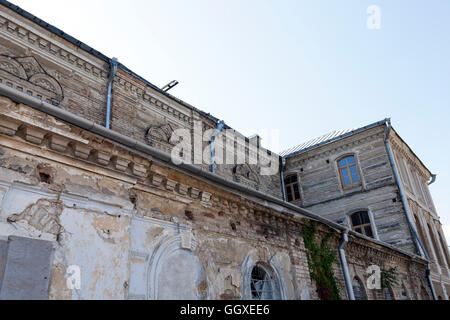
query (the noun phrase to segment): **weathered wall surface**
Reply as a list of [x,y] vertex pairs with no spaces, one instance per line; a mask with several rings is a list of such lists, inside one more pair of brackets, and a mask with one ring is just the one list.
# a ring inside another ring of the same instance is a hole
[[[81,49],[4,6],[0,5],[0,82],[65,109],[101,125],[105,125],[106,109],[107,81],[110,67],[109,63]],[[172,134],[177,129],[187,129],[191,134],[191,144],[194,145],[194,139],[199,139],[202,150],[209,149],[208,135],[202,136],[205,131],[215,129],[217,125],[213,118],[202,112],[160,92],[141,80],[118,68],[113,84],[111,120],[111,129],[168,152],[179,142]],[[240,165],[219,165],[217,173],[233,180],[276,196],[281,197],[281,185],[279,176],[259,176],[260,166],[247,167]],[[234,151],[245,147],[242,143],[236,142],[229,145]],[[198,164],[208,170],[208,163]],[[195,133],[196,126],[200,127],[200,134]],[[210,152],[205,152],[207,160]],[[238,138],[245,138],[238,133]]]
[[450,292],[450,254],[447,243],[443,234],[442,226],[437,213],[429,190],[428,183],[431,178],[431,174],[414,154],[402,139],[394,131],[391,136],[390,142],[402,189],[405,195],[412,222],[424,247],[431,260],[432,277],[438,298],[444,299],[448,299]]
[[[313,212],[350,227],[349,214],[359,210],[367,210],[371,218],[375,238],[411,252],[415,252],[415,248],[395,181],[384,142],[385,131],[383,125],[374,128],[289,158],[286,165],[286,174],[297,174],[298,176],[301,198],[297,203]],[[342,186],[337,165],[337,160],[346,155],[354,155],[357,163],[361,183],[350,188]]]
[[[274,283],[274,297],[280,299],[317,299],[315,284],[311,281],[301,231],[306,218],[296,217],[285,208],[250,197],[189,175],[138,152],[130,150],[4,98],[0,98],[0,236],[5,239],[11,236],[42,240],[53,245],[54,253],[52,259],[48,293],[50,299],[250,299],[250,271],[256,263],[269,270]],[[425,266],[423,261],[353,236],[354,249],[348,250],[349,266],[363,270],[372,260],[366,258],[370,251],[380,256],[375,262],[385,266],[394,255],[403,277],[413,291],[415,279],[424,280]],[[70,277],[67,272],[74,266],[80,267],[81,287],[69,287],[66,282]],[[335,269],[341,288],[345,288],[340,264],[336,262]],[[332,244],[336,249],[339,242],[337,233]],[[418,272],[413,275],[408,268],[412,265]],[[329,228],[323,227],[324,232],[331,232]],[[3,249],[0,261],[4,261]]]

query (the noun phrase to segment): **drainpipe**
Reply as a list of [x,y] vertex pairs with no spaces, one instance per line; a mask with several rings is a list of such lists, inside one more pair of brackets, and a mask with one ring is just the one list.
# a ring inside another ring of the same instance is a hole
[[427,184],[429,185],[433,184],[436,180],[436,174],[432,174],[431,177],[431,181]]
[[346,260],[345,249],[346,246],[348,242],[348,231],[346,230],[347,231],[342,231],[342,240],[339,246],[339,252],[341,263],[343,269],[344,277],[348,294],[349,300],[355,300],[353,289],[348,269],[348,265]]
[[111,59],[110,60],[110,72],[107,84],[107,99],[106,114],[106,118],[105,127],[110,130],[110,124],[111,104],[111,98],[112,84],[117,70],[118,62],[117,58],[113,58]]
[[430,258],[415,229],[410,219],[408,207],[406,199],[402,190],[397,168],[396,168],[393,156],[388,140],[391,127],[391,123],[390,118],[386,118],[386,125],[385,144],[390,161],[391,165],[397,185],[401,198],[404,208],[408,224],[413,235],[413,240],[416,247],[418,251],[418,255],[421,256],[419,245],[423,252],[425,256],[426,260],[428,260],[426,274],[433,297],[434,300],[437,300],[437,298],[434,287],[431,278],[430,262]]
[[286,193],[285,189],[284,172],[285,158],[281,156],[279,157],[280,167],[280,176],[282,187],[283,201],[287,202],[286,201]]
[[211,136],[210,144],[211,148],[211,172],[214,173],[215,173],[215,139],[217,135],[221,132],[224,126],[224,121],[219,121],[216,128]]

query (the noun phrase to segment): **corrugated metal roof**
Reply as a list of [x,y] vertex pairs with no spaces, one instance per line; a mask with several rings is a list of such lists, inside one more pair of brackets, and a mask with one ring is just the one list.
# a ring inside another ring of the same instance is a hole
[[343,138],[351,135],[379,125],[386,123],[387,119],[382,120],[366,126],[353,128],[352,129],[336,130],[317,138],[311,140],[286,150],[279,154],[283,157],[290,157],[312,149],[316,148],[320,146]]

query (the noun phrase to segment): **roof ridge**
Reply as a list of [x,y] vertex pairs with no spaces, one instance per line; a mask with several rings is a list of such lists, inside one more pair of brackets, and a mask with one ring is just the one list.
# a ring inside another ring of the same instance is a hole
[[334,130],[327,133],[323,135],[306,141],[293,147],[286,149],[278,154],[286,158],[318,147],[324,144],[337,140],[341,139],[349,135],[357,133],[381,124],[386,122],[386,119],[375,122],[366,126],[354,127],[350,129]]

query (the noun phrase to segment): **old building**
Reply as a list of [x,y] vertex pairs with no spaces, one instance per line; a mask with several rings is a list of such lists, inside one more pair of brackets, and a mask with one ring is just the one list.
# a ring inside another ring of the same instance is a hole
[[432,275],[437,297],[441,299],[448,299],[450,279],[448,247],[428,187],[436,178],[417,157],[391,126],[390,120],[386,119],[364,127],[350,130],[336,131],[288,150],[282,154],[285,160],[285,187],[289,201],[365,235],[382,241],[404,250],[430,258]]
[[[425,184],[432,175],[393,130],[387,136],[385,121],[308,149],[302,148],[280,156],[261,147],[259,136],[247,138],[212,116],[163,91],[124,66],[7,1],[0,0],[0,299],[328,299],[418,299],[447,298],[448,254],[432,201]],[[320,248],[336,257],[331,265],[319,266],[309,260],[319,239],[327,239]],[[415,174],[421,194],[400,169],[398,177],[386,150],[385,137],[392,146],[394,162],[403,161],[408,175]],[[386,272],[394,271],[396,283],[371,287],[373,268]],[[312,272],[319,267],[326,268],[333,283],[324,282]],[[351,222],[357,212],[361,225]],[[431,277],[426,273],[431,262]]]

